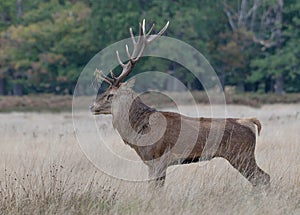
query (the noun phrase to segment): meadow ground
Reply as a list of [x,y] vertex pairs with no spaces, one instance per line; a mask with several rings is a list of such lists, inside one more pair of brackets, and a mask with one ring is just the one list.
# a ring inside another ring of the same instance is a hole
[[[208,162],[197,164],[191,164],[178,167],[171,167],[168,171],[166,185],[160,192],[152,192],[148,191],[146,182],[130,182],[113,178],[103,173],[89,162],[77,143],[73,126],[71,113],[6,113],[0,114],[0,214],[300,214],[300,104],[284,105],[275,104],[256,108],[231,105],[227,106],[228,115],[234,117],[256,116],[261,120],[263,127],[261,135],[258,139],[256,151],[256,156],[259,166],[271,175],[271,190],[259,192],[254,191],[245,179],[223,159],[214,159]],[[116,147],[120,149],[126,148],[129,154],[134,152],[126,146],[116,137],[107,141]],[[211,108],[206,105],[201,105],[202,114],[207,115]],[[101,118],[103,126],[110,126],[109,117]],[[188,113],[190,107],[185,107]]]

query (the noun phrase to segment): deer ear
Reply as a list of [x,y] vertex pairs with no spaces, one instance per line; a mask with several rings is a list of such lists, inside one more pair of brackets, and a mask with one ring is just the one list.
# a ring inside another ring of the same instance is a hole
[[124,87],[125,86],[129,88],[133,88],[136,80],[137,79],[133,78],[128,81],[124,83]]

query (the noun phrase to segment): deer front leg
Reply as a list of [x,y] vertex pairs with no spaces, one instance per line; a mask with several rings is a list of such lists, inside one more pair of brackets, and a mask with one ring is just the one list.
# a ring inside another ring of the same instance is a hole
[[167,166],[166,164],[158,163],[157,165],[153,164],[149,166],[148,165],[149,180],[149,184],[151,189],[157,189],[163,187],[165,182]]
[[150,169],[149,167],[149,180],[150,178],[149,183],[151,188],[155,189],[163,187],[165,182],[166,174],[166,170],[160,173],[158,173],[156,169],[151,167]]

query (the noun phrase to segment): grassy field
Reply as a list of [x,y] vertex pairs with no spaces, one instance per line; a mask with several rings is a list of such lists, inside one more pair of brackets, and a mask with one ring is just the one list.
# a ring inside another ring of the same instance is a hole
[[[0,214],[300,214],[300,104],[284,105],[276,104],[255,108],[231,105],[227,106],[229,116],[238,117],[257,116],[263,124],[262,134],[258,139],[256,155],[259,166],[271,175],[271,187],[269,191],[256,192],[247,181],[223,159],[214,159],[209,162],[187,165],[169,169],[167,176],[166,185],[160,192],[149,192],[146,182],[135,183],[116,179],[108,176],[96,168],[87,159],[80,149],[75,137],[71,113],[0,113]],[[201,114],[208,115],[211,107],[201,104]],[[128,148],[116,138],[110,143],[116,146]],[[105,118],[105,125],[110,127],[109,118]],[[187,113],[190,107],[186,107]]]

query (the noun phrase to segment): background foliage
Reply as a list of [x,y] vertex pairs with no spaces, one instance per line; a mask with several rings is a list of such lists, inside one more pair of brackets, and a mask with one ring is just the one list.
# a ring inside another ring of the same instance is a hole
[[[220,78],[223,85],[235,86],[238,91],[250,91],[262,93],[269,92],[283,93],[300,91],[300,64],[298,60],[300,55],[300,47],[298,43],[300,36],[300,2],[296,0],[285,1],[281,0],[236,0],[232,1],[220,0],[212,1],[206,0],[178,1],[138,0],[127,1],[109,0],[96,1],[88,0],[30,0],[26,1],[18,0],[0,1],[0,95],[12,94],[17,95],[41,93],[71,94],[77,79],[84,66],[97,52],[115,42],[128,37],[128,27],[137,27],[137,22],[145,18],[150,23],[155,22],[159,28],[168,20],[172,21],[166,35],[185,41],[199,50],[210,61]],[[158,69],[162,71],[171,72],[182,80],[190,89],[203,89],[200,85],[191,75],[178,65],[160,59],[147,61],[138,67],[135,72],[147,69]]]

